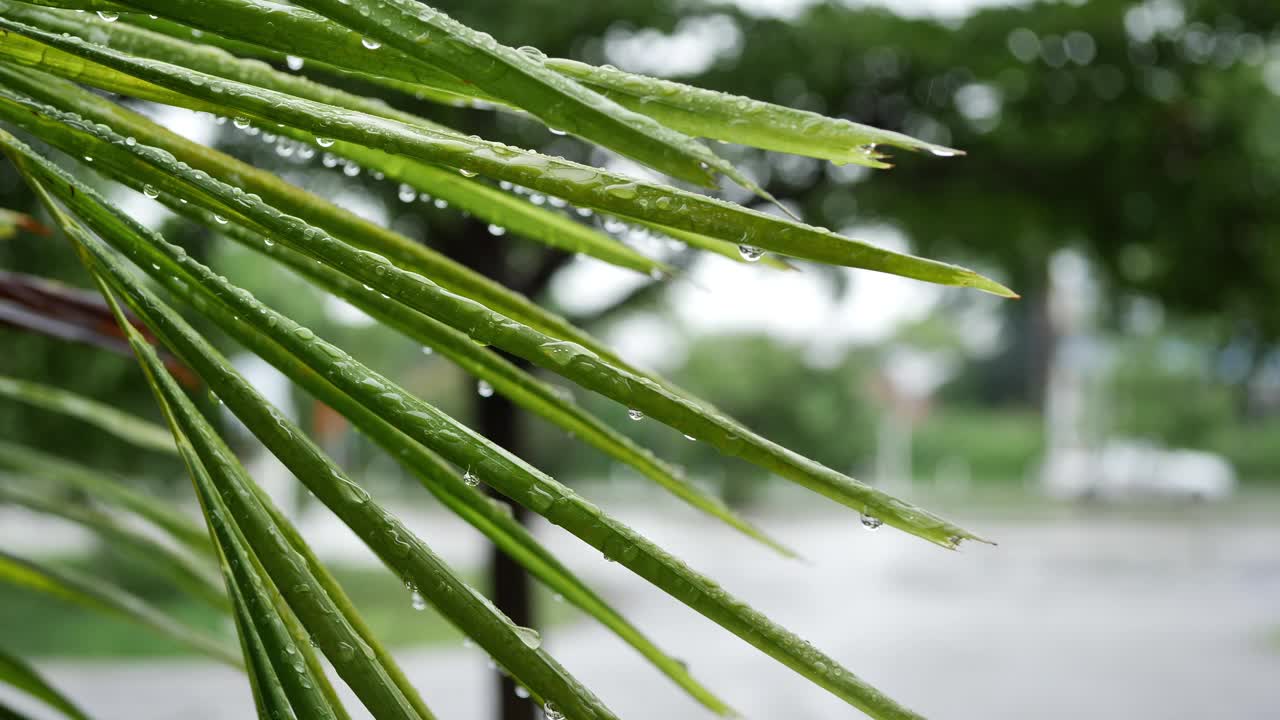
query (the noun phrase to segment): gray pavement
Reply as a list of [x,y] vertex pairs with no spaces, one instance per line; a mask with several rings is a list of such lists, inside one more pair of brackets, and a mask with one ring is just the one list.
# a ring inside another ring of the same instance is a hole
[[[1280,651],[1273,638],[1280,625],[1280,522],[1256,515],[1239,525],[1210,510],[1204,519],[1182,513],[1136,521],[1113,512],[1079,512],[1032,521],[962,518],[1000,543],[999,547],[972,546],[952,554],[886,528],[868,533],[848,514],[823,507],[811,514],[781,513],[758,520],[807,556],[807,564],[782,560],[680,508],[616,509],[627,521],[789,628],[814,642],[865,679],[930,718],[959,720],[1268,719],[1280,718]],[[860,714],[554,528],[543,526],[538,534],[625,613],[748,718],[861,718]],[[246,686],[235,674],[201,662],[168,660],[142,663],[44,661],[42,669],[100,720],[228,720],[253,717]],[[623,718],[711,718],[612,636],[585,620],[545,633],[546,647]],[[490,699],[484,658],[478,649],[447,647],[403,653],[403,664],[441,718],[487,718]],[[449,558],[466,565],[481,556],[480,546],[450,520],[424,514],[410,523]],[[336,534],[316,525],[328,555],[358,559]]]

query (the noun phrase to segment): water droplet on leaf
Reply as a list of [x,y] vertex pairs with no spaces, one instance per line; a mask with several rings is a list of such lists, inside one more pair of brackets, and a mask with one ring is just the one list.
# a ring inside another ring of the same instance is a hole
[[537,631],[531,628],[517,626],[515,629],[516,634],[520,637],[521,641],[530,649],[537,650],[541,645],[541,636]]

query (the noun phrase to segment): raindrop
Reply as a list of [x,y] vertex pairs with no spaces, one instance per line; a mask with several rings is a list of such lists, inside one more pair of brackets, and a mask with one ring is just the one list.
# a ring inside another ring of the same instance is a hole
[[98,11],[97,13],[99,17],[103,20],[107,22],[113,22],[117,20],[119,16],[118,13],[106,11]]
[[423,355],[429,355],[433,354],[433,349],[428,346],[422,346],[421,351]]
[[411,606],[414,610],[419,611],[425,610],[427,604],[424,597],[422,595],[415,587],[411,594]]
[[412,202],[417,199],[417,193],[415,188],[405,183],[399,184],[397,196],[400,201],[407,203]]
[[472,178],[477,176],[479,174],[476,172],[471,170],[460,168],[458,171],[461,175],[468,178]]
[[298,71],[302,69],[304,65],[304,59],[300,57],[292,55],[286,55],[286,63],[288,68],[293,71]]
[[470,487],[477,487],[479,484],[479,478],[468,469],[464,472],[463,480],[466,485]]
[[858,151],[865,156],[870,157],[875,155],[877,145],[874,143],[868,143],[858,146]]
[[334,140],[330,138],[316,137],[315,141],[318,146],[322,148],[326,148],[330,147],[334,144]]
[[860,517],[862,525],[869,530],[875,530],[883,525],[883,521],[875,517],[865,513],[862,513]]
[[323,166],[327,168],[332,168],[337,166],[340,161],[338,157],[328,151],[322,154],[321,162]]
[[477,384],[477,392],[480,397],[488,398],[494,395],[494,387],[488,382],[484,380],[480,380]]
[[434,207],[438,209],[443,209],[448,208],[449,205],[447,201],[441,198],[436,198],[433,202]]
[[757,262],[763,257],[765,250],[754,246],[743,244],[738,245],[740,256],[747,262]]
[[536,630],[526,627],[516,626],[515,631],[525,645],[530,649],[537,650],[541,645],[541,636]]
[[530,696],[530,691],[523,686],[517,685],[514,690],[514,694],[519,698],[524,699],[528,699]]
[[225,224],[229,221],[224,217],[214,213],[213,217],[215,221],[219,224]]
[[536,47],[530,46],[520,46],[517,50],[528,58],[537,62],[541,62],[545,61],[546,57],[545,53]]
[[246,129],[250,126],[250,121],[246,118],[242,116],[237,116],[232,121],[235,128],[243,130]]
[[343,174],[348,177],[354,177],[359,175],[361,169],[358,164],[348,161],[343,166]]
[[627,413],[629,418],[633,421],[639,421],[644,419],[644,414],[640,411],[636,409],[628,409]]
[[125,144],[130,147],[134,147],[137,143],[136,139],[132,136],[128,136],[125,140]]
[[143,191],[144,195],[148,197],[153,199],[159,197],[159,191],[153,186],[149,184],[143,186]]
[[954,157],[960,154],[959,151],[947,148],[936,146],[927,146],[928,151],[932,154],[939,157]]
[[488,224],[488,232],[495,237],[505,235],[507,231],[504,227],[496,224]]
[[361,44],[367,49],[371,50],[375,50],[381,47],[381,42],[364,36],[361,40]]
[[547,720],[563,720],[565,716],[553,702],[547,702],[544,706],[544,713]]
[[684,434],[684,438],[689,441],[696,441],[696,438],[693,436],[688,434]]
[[560,136],[564,136],[567,134],[566,131],[556,128],[552,127],[548,127],[548,130],[554,135]]

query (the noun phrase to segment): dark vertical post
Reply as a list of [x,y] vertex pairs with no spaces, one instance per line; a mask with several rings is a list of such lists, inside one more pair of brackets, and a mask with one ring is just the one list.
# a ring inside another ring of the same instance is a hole
[[[485,224],[469,219],[462,232],[451,238],[449,254],[493,280],[519,290],[532,297],[541,292],[560,263],[547,261],[539,271],[518,274],[508,257],[506,243],[490,235]],[[500,549],[493,547],[490,554],[489,572],[493,603],[519,625],[532,628],[535,624],[535,612],[530,578],[521,565]],[[521,417],[515,405],[500,394],[482,398],[478,393],[474,397],[476,430],[503,448],[518,455],[524,453]],[[535,720],[538,710],[533,702],[516,696],[514,680],[498,672],[496,679],[498,720]],[[520,505],[512,503],[514,518],[522,524],[528,524],[529,512]],[[522,367],[529,367],[526,362],[518,358],[508,358]]]
[[[518,625],[531,627],[535,625],[533,597],[529,576],[521,566],[507,554],[495,546],[491,549],[489,569],[494,604]],[[488,398],[476,397],[478,430],[491,440],[506,449],[518,454],[520,450],[520,417],[511,401],[500,395],[496,394]],[[536,711],[533,703],[516,695],[514,683],[510,677],[499,673],[497,706],[500,720],[534,720]],[[517,504],[512,504],[515,519],[523,524],[528,521],[528,510]]]

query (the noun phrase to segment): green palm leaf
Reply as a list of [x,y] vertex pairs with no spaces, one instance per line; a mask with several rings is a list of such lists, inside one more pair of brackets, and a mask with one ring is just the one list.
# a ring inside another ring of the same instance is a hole
[[[614,716],[530,639],[530,631],[517,627],[463,582],[400,522],[386,512],[313,445],[280,412],[260,397],[228,364],[206,348],[199,373],[245,423],[261,436],[271,450],[390,567],[505,667],[519,676],[539,700],[550,702],[576,716],[607,718]],[[373,652],[356,651],[365,645],[350,626],[333,618],[339,614],[317,580],[292,562],[289,548],[272,515],[256,501],[244,471],[212,429],[191,409],[189,413],[175,413],[184,433],[190,438],[232,513],[270,575],[336,668],[375,714],[401,713],[407,706],[398,703],[390,678],[379,677],[380,667],[370,662]],[[161,315],[177,318],[131,281],[103,247],[47,202],[62,228],[91,254],[93,271],[107,273],[112,283],[131,290],[136,311],[149,320]],[[185,399],[167,376],[161,386],[171,407],[180,405]],[[194,342],[203,342],[187,327],[187,336]],[[304,461],[312,465],[306,473],[297,470]]]
[[202,553],[210,552],[207,533],[187,517],[174,510],[163,501],[129,486],[127,482],[107,472],[86,467],[27,447],[0,441],[0,467],[44,480],[58,482],[79,490],[99,501],[106,502],[127,509],[169,533],[172,537],[190,549]]
[[235,666],[239,664],[236,653],[224,646],[222,642],[186,626],[136,597],[104,581],[63,568],[57,569],[0,550],[0,581],[77,604],[92,610],[117,616],[158,633],[213,659]]
[[174,453],[173,442],[162,427],[87,397],[51,386],[10,377],[0,376],[0,395],[37,407],[69,416],[95,426],[139,447],[166,453]]
[[178,585],[218,609],[228,609],[226,597],[207,568],[190,557],[121,524],[108,514],[62,500],[58,501],[36,495],[30,492],[0,485],[0,504],[18,505],[42,514],[57,516],[92,530],[100,536],[112,551],[124,551],[169,578]]
[[[450,170],[344,142],[330,147],[331,151],[434,197],[486,221],[497,228],[571,252],[583,253],[621,267],[656,276],[665,276],[672,269],[595,230],[544,207],[540,207]],[[97,20],[78,13],[59,12],[18,4],[0,5],[8,17],[57,33],[65,33],[136,55],[178,63],[203,72],[326,103],[439,130],[447,130],[427,120],[394,109],[384,103],[341,91],[291,74],[280,72],[261,62],[237,58],[217,49],[178,40],[123,23]],[[278,132],[305,143],[314,142],[310,134],[288,128],[277,128]],[[105,84],[122,77],[110,70],[98,82]],[[190,102],[189,98],[165,94],[163,102]],[[118,89],[137,92],[136,83],[122,85]]]
[[[208,288],[211,295],[234,307],[243,324],[205,306],[208,316],[234,336],[241,325],[254,325],[318,373],[407,434],[474,473],[496,489],[567,530],[714,621],[833,693],[876,717],[897,718],[917,717],[870,687],[819,650],[778,625],[552,479],[395,385],[392,381],[368,370],[340,349],[317,338],[314,333],[255,301],[250,294],[228,285],[176,247],[160,241],[135,250],[140,267],[160,266],[153,277],[165,284],[167,278],[180,277],[178,284]],[[200,358],[186,358],[234,410],[241,395],[253,389],[224,386]],[[255,423],[247,415],[260,407],[258,402],[245,402],[240,417],[251,427],[275,434],[286,421],[270,415]],[[289,465],[288,445],[277,449],[265,434],[259,436]],[[303,472],[300,467],[293,472],[304,481],[324,474],[318,471]],[[141,306],[133,307],[145,319],[157,314]],[[331,505],[339,514],[351,501]],[[328,488],[311,487],[318,496]],[[154,322],[150,325],[161,335],[161,328]]]
[[[386,447],[390,454],[408,465],[439,498],[519,560],[554,590],[592,615],[632,645],[694,697],[717,712],[727,712],[727,706],[694,680],[682,664],[665,654],[571,574],[499,506],[468,487],[442,461],[361,406],[355,404],[322,380],[320,375],[300,368],[295,362],[290,373],[286,363],[282,368],[323,400],[336,407]],[[74,189],[60,194],[64,200],[83,212],[84,217],[108,238],[129,230],[127,217],[117,212],[110,217],[105,213],[106,205],[91,189],[52,169],[37,157],[30,156],[31,166],[56,190]],[[181,331],[181,323],[165,313],[146,315],[151,326],[185,357],[207,367],[212,351],[192,339],[190,331]],[[271,343],[250,342],[245,343],[272,363],[283,365]],[[315,472],[315,468],[297,467],[299,477]],[[184,285],[171,283],[169,287],[184,296]],[[146,231],[133,226],[135,236]],[[208,296],[209,303],[218,303],[216,296]],[[277,514],[277,524],[288,527]],[[234,333],[244,341],[245,332]],[[312,562],[313,571],[323,566]],[[161,258],[168,265],[172,258]]]
[[[875,270],[946,285],[973,287],[1002,296],[1013,296],[1010,290],[967,269],[898,253],[702,195],[669,188],[523,150],[362,113],[200,73],[175,65],[140,58],[69,39],[1,18],[0,26],[71,55],[110,67],[150,83],[227,109],[227,114],[239,114],[270,123],[281,123],[314,133],[316,137],[338,139],[519,184],[578,205],[632,219],[651,222],[819,262]],[[14,60],[59,73],[69,64],[47,49],[23,49],[18,41],[0,46]],[[69,73],[92,82],[81,62]]]
[[[72,720],[89,720],[88,716],[60,692],[46,681],[38,672],[19,657],[11,654],[0,648],[0,681],[40,700]],[[6,711],[17,717],[16,713],[0,704],[0,717],[4,717]]]
[[[262,200],[175,161],[169,154],[138,144],[131,146],[107,127],[92,125],[53,108],[38,105],[0,90],[0,114],[21,125],[40,128],[45,139],[74,154],[96,157],[96,166],[127,176],[148,176],[159,190],[171,192],[256,229],[421,312],[467,333],[475,341],[499,347],[639,411],[733,456],[741,457],[857,510],[936,543],[952,548],[962,540],[981,538],[934,515],[882,493],[752,433],[723,414],[695,402],[650,379],[616,367],[582,346],[545,334],[503,316],[474,301],[449,292],[420,275],[402,270],[382,256],[349,247],[317,228],[266,205]],[[247,304],[252,300],[230,292],[228,301],[256,317],[260,310]],[[11,110],[6,97],[19,107],[36,108],[37,112]],[[333,362],[313,347],[308,350],[322,362]],[[144,171],[135,160],[142,160],[156,170]]]

